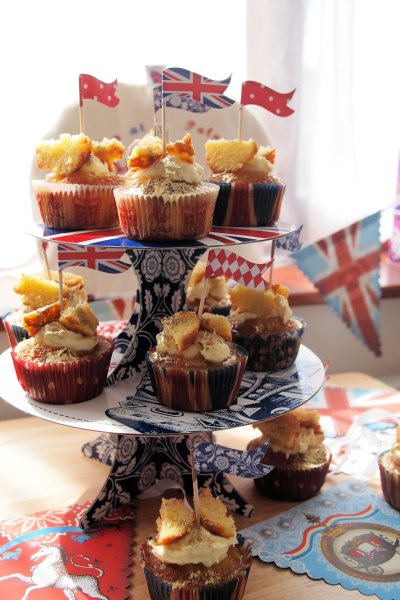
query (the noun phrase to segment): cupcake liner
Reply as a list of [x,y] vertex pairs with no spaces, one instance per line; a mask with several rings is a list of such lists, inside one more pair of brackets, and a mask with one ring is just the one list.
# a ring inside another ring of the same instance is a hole
[[118,225],[118,216],[113,191],[116,185],[94,184],[70,184],[56,183],[36,180],[32,182],[41,216],[44,224],[48,227],[61,230],[76,230],[109,228]]
[[13,347],[17,345],[21,341],[30,337],[26,329],[21,325],[16,322],[18,320],[17,313],[13,312],[6,314],[2,321],[7,334],[10,346]]
[[247,351],[234,344],[239,359],[234,363],[220,367],[198,368],[183,367],[161,364],[152,361],[150,357],[151,351],[147,354],[146,358],[151,382],[154,392],[162,405],[177,410],[197,412],[201,412],[221,409],[231,405],[235,401],[246,366],[247,358]]
[[[254,480],[255,485],[259,492],[271,499],[282,501],[304,501],[316,495],[324,483],[327,475],[331,459],[331,455],[329,453],[329,459],[324,463],[320,465],[314,465],[310,467],[298,468],[281,468],[277,466],[268,474]],[[270,460],[268,464],[274,464]]]
[[187,586],[175,587],[170,583],[159,578],[153,572],[146,564],[146,551],[145,544],[142,548],[142,566],[148,587],[149,594],[151,600],[241,600],[244,594],[245,589],[252,561],[252,557],[249,550],[249,546],[244,542],[244,538],[238,534],[239,548],[242,554],[243,566],[242,571],[226,581],[221,583],[195,586]]
[[18,353],[18,347],[13,348],[11,354],[19,383],[24,390],[30,397],[37,401],[49,404],[76,404],[94,398],[102,392],[105,385],[109,366],[114,345],[110,339],[99,336],[100,349],[94,350],[81,358],[64,362],[53,362],[40,363],[24,360]]
[[302,322],[302,326],[295,330],[281,333],[252,335],[240,334],[237,330],[233,330],[233,338],[234,342],[244,347],[248,352],[249,356],[247,365],[247,369],[253,371],[267,371],[272,372],[289,368],[294,362],[297,357],[306,324],[302,319],[294,316],[294,320]]
[[392,507],[400,511],[400,473],[393,469],[389,470],[382,463],[382,458],[391,451],[386,451],[378,457],[378,463],[381,481],[381,485],[384,498]]
[[161,197],[152,197],[134,194],[127,189],[117,188],[115,192],[115,196],[121,230],[129,237],[135,239],[153,241],[169,241],[191,240],[198,239],[206,236],[212,228],[212,220],[218,189],[215,184],[203,184],[204,191],[192,194],[182,195],[165,195]]
[[222,182],[217,184],[220,188],[214,212],[213,224],[219,226],[231,226],[235,227],[250,226],[271,226],[279,219],[280,212],[285,189],[285,185],[279,182],[273,183],[259,183],[255,184],[243,183],[226,183]]

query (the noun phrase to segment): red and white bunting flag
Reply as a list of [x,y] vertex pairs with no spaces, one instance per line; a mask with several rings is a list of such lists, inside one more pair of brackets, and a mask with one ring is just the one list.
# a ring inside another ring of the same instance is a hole
[[119,104],[120,100],[115,94],[117,86],[117,79],[110,83],[106,83],[88,74],[79,74],[79,81],[80,105],[82,108],[84,99],[92,99],[110,107],[114,107]]
[[249,287],[256,289],[265,289],[268,283],[267,276],[267,271],[273,263],[273,259],[267,263],[254,263],[245,259],[231,251],[223,249],[210,249],[208,257],[208,261],[205,273],[205,277],[217,276],[224,275],[233,279],[237,282]]
[[241,101],[241,105],[258,105],[275,114],[278,116],[285,117],[289,116],[295,111],[287,105],[287,104],[294,94],[296,90],[294,90],[288,93],[280,93],[256,81],[246,81],[242,83]]

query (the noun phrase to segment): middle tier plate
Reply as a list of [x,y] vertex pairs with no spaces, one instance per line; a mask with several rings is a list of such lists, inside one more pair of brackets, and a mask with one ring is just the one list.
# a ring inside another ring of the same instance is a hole
[[[154,395],[147,373],[131,377],[106,388],[102,394],[94,399],[83,403],[71,405],[52,405],[39,403],[31,399],[22,389],[16,377],[9,349],[0,356],[0,397],[18,409],[31,415],[63,425],[100,432],[155,436],[175,435],[229,429],[251,424],[270,419],[302,405],[318,392],[325,380],[325,370],[321,361],[310,349],[301,344],[298,356],[292,368],[274,373],[255,373],[246,370],[236,402],[228,408],[215,411],[200,413],[177,411],[162,406]],[[118,421],[107,417],[108,409],[113,409],[113,413]]]
[[135,249],[150,248],[205,248],[268,241],[284,237],[296,230],[293,224],[278,222],[274,226],[256,228],[252,227],[220,227],[214,226],[208,236],[197,240],[173,242],[150,242],[133,240],[126,237],[118,227],[104,230],[95,230],[68,232],[48,228],[41,224],[33,225],[28,231],[29,235],[52,242],[68,244],[75,244],[81,246],[94,246],[99,247]]

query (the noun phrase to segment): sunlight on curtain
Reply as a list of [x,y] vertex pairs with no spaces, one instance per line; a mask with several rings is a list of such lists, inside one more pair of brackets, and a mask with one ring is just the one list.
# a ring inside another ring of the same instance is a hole
[[395,0],[384,0],[380,3],[370,0],[305,0],[297,2],[290,0],[248,0],[248,78],[260,81],[280,92],[296,91],[290,103],[296,112],[288,118],[279,118],[257,107],[250,107],[266,129],[277,151],[276,173],[284,179],[287,185],[281,217],[297,225],[304,224],[303,242],[314,241],[376,211],[391,206],[395,198],[397,163],[400,145],[399,121],[398,26],[400,19],[400,3]]

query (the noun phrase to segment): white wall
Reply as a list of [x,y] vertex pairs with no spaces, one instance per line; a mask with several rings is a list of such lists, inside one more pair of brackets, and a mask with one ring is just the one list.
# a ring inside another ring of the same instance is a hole
[[[357,371],[362,372],[374,377],[388,379],[395,376],[400,378],[400,354],[399,350],[400,330],[400,298],[382,300],[381,307],[381,334],[383,355],[377,359],[366,347],[359,343],[333,311],[327,305],[307,306],[296,307],[296,313],[307,322],[307,327],[304,340],[305,345],[318,355],[323,362],[331,358],[331,364],[327,373],[332,374],[342,372]],[[0,399],[0,419],[4,419],[23,416],[25,415]],[[0,350],[4,351],[8,346],[6,335],[3,331],[0,335]]]

